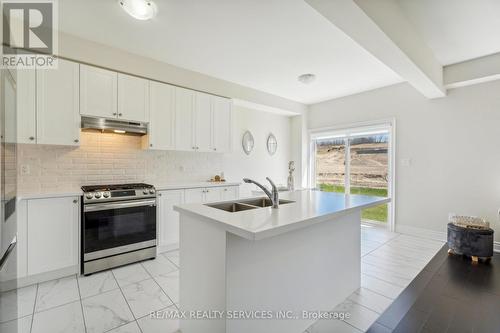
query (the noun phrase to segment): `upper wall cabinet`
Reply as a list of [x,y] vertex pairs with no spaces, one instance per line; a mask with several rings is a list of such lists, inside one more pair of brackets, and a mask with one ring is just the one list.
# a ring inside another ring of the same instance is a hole
[[191,90],[175,87],[175,146],[177,150],[196,150],[194,138],[193,123],[194,118],[193,116],[194,106],[195,92]]
[[149,94],[150,84],[149,80],[119,73],[118,76],[118,118],[123,120],[145,122],[149,122],[149,112],[150,98]]
[[79,65],[76,63],[60,59],[58,59],[58,69],[36,69],[36,113],[37,143],[42,144],[67,145],[79,145],[80,133],[79,94]]
[[109,118],[116,118],[118,115],[117,100],[117,88],[118,74],[115,72],[95,67],[81,64],[80,67],[80,111],[81,115]]
[[199,92],[195,92],[195,97],[194,120],[193,126],[194,128],[194,144],[195,150],[207,152],[213,150],[212,146],[212,131],[213,127],[212,118],[212,104],[211,95]]
[[231,151],[232,147],[232,101],[229,99],[216,96],[212,96],[213,118],[213,150],[217,152],[227,152]]
[[161,83],[150,81],[150,120],[148,133],[149,134],[143,137],[143,147],[148,149],[171,150],[175,149],[175,89],[173,86]]
[[36,143],[36,70],[32,69],[17,70],[17,139],[18,143]]

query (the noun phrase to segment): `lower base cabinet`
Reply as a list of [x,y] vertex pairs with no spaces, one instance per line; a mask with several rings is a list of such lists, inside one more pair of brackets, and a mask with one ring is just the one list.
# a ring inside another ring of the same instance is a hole
[[168,251],[179,247],[179,214],[172,208],[176,205],[187,203],[202,203],[237,199],[239,196],[239,186],[223,186],[221,187],[193,188],[178,190],[169,190],[159,191],[158,204],[158,230],[159,252]]
[[78,265],[78,259],[79,243],[78,239],[79,217],[80,213],[79,206],[79,197],[64,197],[60,198],[32,199],[27,201],[27,275],[34,275]]
[[157,218],[158,222],[158,241],[160,250],[169,250],[169,246],[173,248],[177,247],[179,240],[179,214],[173,210],[174,206],[184,203],[184,190],[170,190],[168,191],[162,191],[158,193],[157,212],[158,210]]

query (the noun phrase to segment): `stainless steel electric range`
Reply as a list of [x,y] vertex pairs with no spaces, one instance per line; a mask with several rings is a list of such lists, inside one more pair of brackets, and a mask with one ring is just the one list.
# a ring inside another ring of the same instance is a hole
[[83,186],[81,237],[81,273],[86,275],[107,269],[156,257],[156,191],[152,185],[144,184],[117,184],[115,185]]

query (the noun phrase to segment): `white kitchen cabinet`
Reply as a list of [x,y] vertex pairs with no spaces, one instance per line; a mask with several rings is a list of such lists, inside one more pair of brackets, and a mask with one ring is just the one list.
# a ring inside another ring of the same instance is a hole
[[17,71],[17,143],[32,144],[36,143],[36,73],[35,69],[25,69]]
[[59,198],[33,199],[27,200],[27,237],[29,241],[27,244],[27,271],[28,275],[33,275],[53,271],[78,265],[78,252],[79,246],[78,237],[79,215],[79,197],[63,197]]
[[117,72],[81,64],[80,67],[80,111],[81,115],[108,118],[116,118],[118,114],[117,101],[117,86],[118,76]]
[[118,76],[118,118],[122,120],[145,122],[149,122],[149,80],[119,73]]
[[227,187],[220,186],[200,188],[185,189],[185,203],[195,203],[199,202],[203,203],[208,202],[214,202],[218,201],[227,200],[237,199],[239,196],[238,186],[225,186]]
[[229,99],[216,96],[212,96],[213,120],[213,147],[212,147],[214,151],[223,153],[231,151],[232,145],[232,101]]
[[229,187],[225,187],[221,188],[221,200],[225,201],[228,200],[233,200],[238,199],[239,195],[239,188],[236,186],[227,186]]
[[213,150],[212,145],[212,131],[213,127],[212,110],[212,97],[211,95],[199,92],[196,92],[195,97],[194,120],[194,145],[196,150],[204,152],[211,151]]
[[143,137],[143,148],[151,149],[168,150],[175,149],[175,89],[173,86],[152,81],[150,84],[150,122],[149,124],[148,135]]
[[160,252],[169,251],[179,247],[179,214],[172,208],[176,205],[187,203],[203,203],[237,199],[239,196],[239,186],[216,186],[214,187],[190,188],[175,190],[164,190],[158,192],[158,214],[157,218],[158,222],[158,240]]
[[178,247],[179,241],[179,213],[173,210],[173,206],[184,203],[184,190],[170,190],[166,191],[160,191],[158,194],[158,229],[159,246],[160,248],[169,250]]
[[37,130],[36,141],[40,144],[67,145],[79,145],[80,135],[79,92],[79,64],[61,59],[60,59],[58,59],[58,69],[36,69],[36,126]]
[[222,188],[220,187],[212,187],[208,188],[205,188],[204,191],[204,201],[202,202],[212,202],[221,201],[222,199]]
[[205,188],[192,188],[190,189],[186,189],[185,192],[185,203],[200,203],[205,201]]
[[196,150],[194,142],[193,123],[194,119],[193,116],[194,100],[195,92],[191,90],[175,87],[175,144],[176,150],[185,150],[192,151]]

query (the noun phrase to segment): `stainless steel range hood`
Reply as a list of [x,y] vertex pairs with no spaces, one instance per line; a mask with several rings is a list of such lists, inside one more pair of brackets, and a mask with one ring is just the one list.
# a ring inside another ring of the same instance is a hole
[[139,122],[133,122],[118,120],[101,118],[87,117],[82,117],[81,122],[81,126],[82,130],[96,130],[102,132],[113,133],[126,134],[143,135],[147,134],[147,124]]

